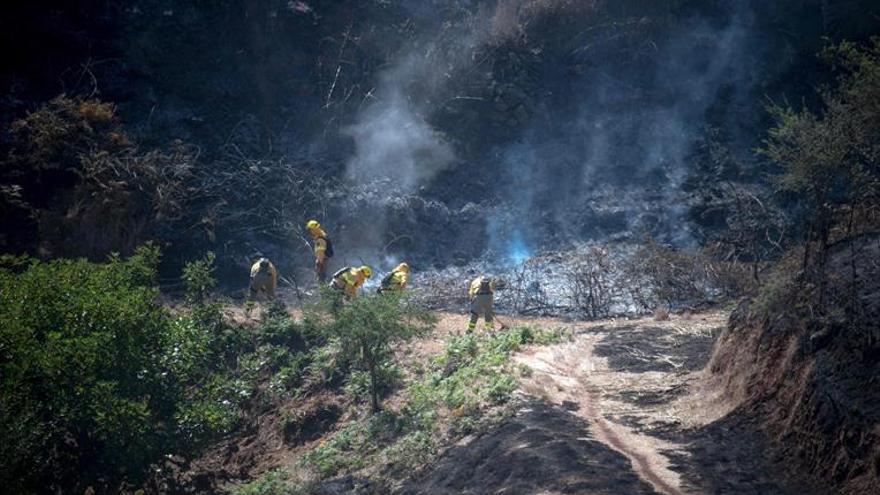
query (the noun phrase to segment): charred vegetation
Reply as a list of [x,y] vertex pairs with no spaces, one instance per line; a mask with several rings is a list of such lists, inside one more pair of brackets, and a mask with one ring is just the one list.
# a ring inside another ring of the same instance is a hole
[[[570,0],[141,2],[125,5],[87,0],[9,6],[0,19],[0,44],[8,55],[0,65],[0,471],[0,484],[16,493],[444,493],[552,489],[561,491],[869,493],[880,490],[880,383],[880,32],[876,2]],[[324,271],[363,265],[377,273],[348,299],[312,283],[316,248],[304,224],[318,218],[336,249]],[[469,280],[490,276],[499,329],[465,333]],[[263,257],[274,267],[269,302],[248,299],[247,272]],[[384,274],[404,260],[414,269],[403,294],[372,294]]]

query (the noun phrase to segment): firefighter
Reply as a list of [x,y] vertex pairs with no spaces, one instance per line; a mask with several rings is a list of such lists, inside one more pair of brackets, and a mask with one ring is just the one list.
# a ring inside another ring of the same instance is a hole
[[408,281],[409,267],[407,263],[403,262],[382,279],[378,292],[380,293],[387,292],[402,292],[406,287]]
[[326,276],[328,260],[334,255],[332,243],[323,229],[317,220],[309,220],[306,224],[306,229],[312,237],[313,241],[315,260],[315,277],[318,284],[326,283]]
[[353,298],[357,297],[359,287],[363,284],[366,279],[371,277],[372,271],[369,266],[365,265],[357,268],[346,267],[336,272],[333,276],[331,287],[348,298]]
[[495,284],[491,278],[483,275],[480,275],[471,282],[469,289],[469,293],[471,308],[471,313],[467,333],[473,332],[480,316],[484,318],[486,331],[494,329],[494,314],[493,309]]
[[270,300],[275,298],[275,293],[277,286],[277,271],[274,265],[267,258],[261,257],[252,265],[250,272],[250,282],[249,291],[250,299],[254,300],[261,292],[265,292],[267,296]]

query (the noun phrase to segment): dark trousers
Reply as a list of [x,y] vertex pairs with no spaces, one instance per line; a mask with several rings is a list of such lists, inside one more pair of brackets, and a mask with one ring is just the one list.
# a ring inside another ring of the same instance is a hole
[[324,258],[323,261],[318,261],[316,258],[315,267],[315,272],[316,282],[320,284],[326,283],[327,275],[327,258]]

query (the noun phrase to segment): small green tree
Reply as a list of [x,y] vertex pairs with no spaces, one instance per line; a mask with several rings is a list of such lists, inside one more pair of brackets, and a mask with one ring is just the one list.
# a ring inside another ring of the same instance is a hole
[[[823,109],[817,113],[804,109],[798,111],[786,106],[773,106],[770,110],[777,123],[770,131],[761,151],[784,170],[779,177],[780,188],[797,194],[806,208],[807,236],[803,261],[804,269],[814,258],[821,274],[832,229],[841,222],[837,215],[844,210],[849,213],[849,232],[851,233],[856,212],[875,209],[878,202],[878,161],[880,157],[880,38],[875,38],[870,46],[864,47],[846,42],[826,48],[824,57],[842,72],[837,87],[822,90]],[[814,243],[819,249],[811,249]]]
[[215,265],[214,267],[215,255],[213,252],[209,251],[204,258],[186,263],[183,269],[182,278],[185,287],[186,297],[189,302],[199,304],[205,302],[215,287],[218,281],[214,278]]
[[342,353],[356,370],[366,373],[369,379],[369,393],[372,412],[380,410],[379,395],[387,374],[383,372],[393,360],[392,353],[393,345],[427,333],[432,329],[436,320],[433,314],[397,294],[365,295],[349,301],[344,304],[336,307],[323,329],[329,337],[339,341]]

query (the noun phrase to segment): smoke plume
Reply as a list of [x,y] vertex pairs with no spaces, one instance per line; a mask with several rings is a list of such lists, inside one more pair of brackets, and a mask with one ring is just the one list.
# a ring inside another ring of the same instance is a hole
[[422,68],[415,55],[411,55],[382,77],[377,97],[359,116],[355,124],[347,128],[345,132],[355,141],[355,154],[347,164],[347,176],[357,182],[370,182],[378,180],[388,180],[404,192],[411,192],[426,184],[438,173],[448,167],[455,159],[453,148],[446,142],[442,134],[430,126],[408,95],[406,85],[422,76]]
[[[683,186],[694,171],[694,146],[714,127],[725,127],[728,141],[747,151],[756,133],[733,121],[755,109],[756,73],[768,69],[757,65],[763,36],[754,27],[754,17],[746,1],[718,5],[711,15],[696,12],[664,25],[655,11],[650,25],[635,10],[616,23],[605,23],[595,14],[600,8],[613,9],[600,2],[520,0],[477,3],[471,14],[445,23],[454,27],[426,33],[380,77],[374,99],[345,131],[354,140],[355,152],[347,164],[347,177],[360,183],[380,181],[390,185],[385,204],[398,195],[418,194],[444,171],[475,170],[473,174],[459,173],[444,199],[450,203],[479,202],[485,248],[513,262],[541,249],[559,249],[584,240],[635,240],[646,233],[682,247],[696,243],[688,216],[691,198]],[[436,118],[449,115],[449,100],[463,101],[461,115],[474,115],[476,133],[506,125],[504,133],[494,135],[486,151],[474,152],[482,136],[455,134],[459,120]],[[490,177],[487,183],[470,188],[466,181],[472,177]],[[524,71],[534,72],[535,84],[523,89]],[[457,197],[458,191],[479,190],[479,197]],[[497,60],[516,60],[511,69]]]

